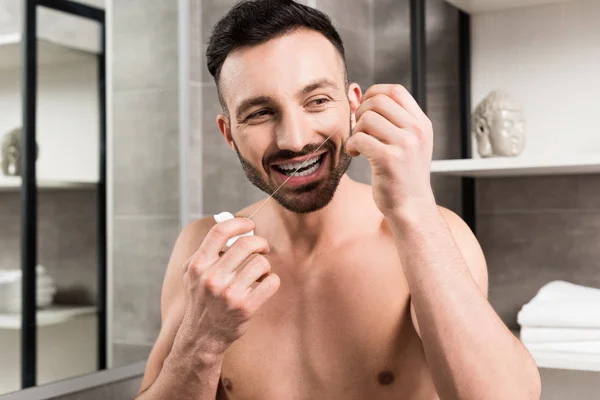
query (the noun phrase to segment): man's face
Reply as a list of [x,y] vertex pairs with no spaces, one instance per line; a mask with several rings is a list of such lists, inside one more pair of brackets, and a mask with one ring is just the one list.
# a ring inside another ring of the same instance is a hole
[[[271,195],[287,180],[287,183],[273,197],[286,209],[299,213],[309,213],[325,207],[331,200],[342,176],[350,165],[351,158],[345,150],[344,143],[351,133],[354,112],[360,100],[360,89],[355,83],[346,91],[343,63],[334,46],[322,35],[313,31],[302,29],[257,46],[241,49],[229,55],[222,68],[220,84],[221,92],[229,112],[229,119],[224,114],[217,117],[219,127],[231,148],[235,150],[249,180],[256,186]],[[303,163],[303,168],[293,173]]]

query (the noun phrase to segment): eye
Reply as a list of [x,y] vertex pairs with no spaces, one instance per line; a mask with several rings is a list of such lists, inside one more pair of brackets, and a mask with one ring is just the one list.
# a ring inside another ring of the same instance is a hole
[[310,102],[310,104],[315,104],[313,105],[319,106],[323,105],[329,102],[330,100],[326,98],[319,98]]
[[261,117],[267,115],[271,113],[271,111],[267,109],[262,109],[258,111],[249,115],[246,119],[247,120],[258,117]]

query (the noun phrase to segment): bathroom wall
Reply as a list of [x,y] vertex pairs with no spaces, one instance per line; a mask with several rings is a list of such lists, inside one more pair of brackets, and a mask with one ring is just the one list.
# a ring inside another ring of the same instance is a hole
[[146,359],[160,329],[160,292],[167,263],[180,228],[179,217],[180,203],[179,173],[178,72],[177,1],[148,0],[143,2],[132,0],[112,0],[109,13],[108,68],[111,79],[109,86],[109,187],[109,208],[110,282],[112,302],[110,309],[111,366],[119,366]]

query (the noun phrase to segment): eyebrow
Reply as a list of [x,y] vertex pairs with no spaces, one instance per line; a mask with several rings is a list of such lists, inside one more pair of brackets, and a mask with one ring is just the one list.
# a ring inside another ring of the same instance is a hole
[[[273,102],[272,98],[268,96],[256,96],[243,100],[238,107],[236,113],[236,118],[241,119],[242,114],[247,110],[252,107],[261,105],[265,105]],[[337,89],[337,85],[331,81],[326,78],[323,78],[307,85],[298,93],[298,96],[305,95],[314,91],[318,89],[324,88],[328,88]]]
[[315,90],[328,87],[329,88],[336,89],[338,88],[336,84],[326,78],[325,78],[318,80],[308,85],[304,88],[302,90],[300,93],[305,95]]
[[249,98],[242,101],[237,109],[236,114],[236,118],[240,119],[243,113],[248,109],[255,106],[267,104],[272,102],[272,98],[268,96],[259,96],[255,97]]

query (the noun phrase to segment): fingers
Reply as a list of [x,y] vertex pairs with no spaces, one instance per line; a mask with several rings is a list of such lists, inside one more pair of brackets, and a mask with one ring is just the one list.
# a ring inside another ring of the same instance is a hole
[[360,132],[356,131],[346,142],[346,149],[350,155],[354,157],[361,154],[369,159],[373,159],[384,150],[385,144],[381,142],[374,137],[364,132]]
[[383,94],[377,94],[362,102],[355,114],[357,122],[368,118],[368,114],[371,112],[379,115],[390,122],[397,127],[413,131],[419,126],[419,121],[395,101],[388,96]]
[[280,280],[278,275],[271,273],[264,278],[257,287],[250,292],[247,296],[245,301],[246,303],[246,308],[249,312],[253,314],[268,300],[276,293],[279,288],[280,284]]
[[352,132],[364,132],[384,143],[389,144],[397,143],[402,132],[403,131],[380,114],[372,110],[368,110],[362,114],[362,115],[355,126]]
[[217,224],[213,226],[206,236],[195,255],[194,258],[204,260],[207,264],[211,264],[219,259],[219,254],[230,238],[239,235],[249,232],[255,228],[255,225],[253,221],[245,218],[235,218]]
[[271,266],[268,260],[263,255],[258,255],[254,257],[238,272],[230,285],[230,289],[232,297],[243,296],[247,293],[249,288],[262,277],[267,276],[271,271]]
[[361,103],[379,94],[383,94],[390,97],[399,104],[414,117],[420,120],[427,118],[427,117],[409,91],[403,86],[395,84],[379,84],[372,86],[366,91],[361,100]]
[[232,273],[244,263],[248,258],[254,254],[265,254],[269,252],[270,248],[267,240],[259,236],[253,235],[255,236],[245,236],[238,239],[220,259],[218,262],[219,266],[217,267],[225,273]]

